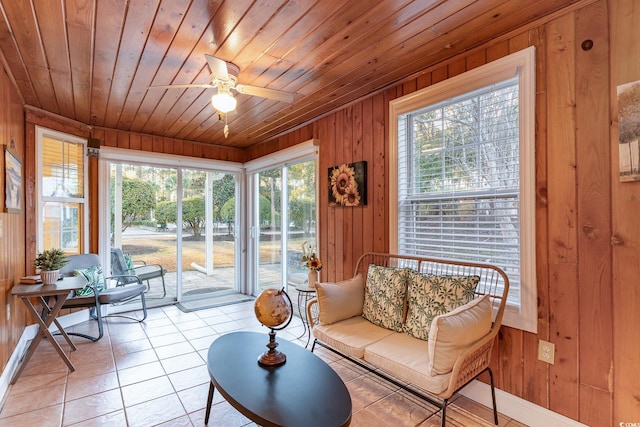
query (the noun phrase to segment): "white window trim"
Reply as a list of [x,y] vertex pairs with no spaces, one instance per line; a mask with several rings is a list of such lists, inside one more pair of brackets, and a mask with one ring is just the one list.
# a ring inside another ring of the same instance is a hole
[[42,196],[42,175],[43,171],[42,140],[44,137],[81,144],[83,145],[83,170],[84,178],[83,198],[56,198],[56,200],[67,202],[80,203],[84,205],[83,214],[83,240],[82,244],[86,251],[89,247],[89,220],[88,175],[88,161],[86,155],[87,145],[87,141],[79,137],[45,128],[40,126],[36,126],[36,195],[37,205],[36,212],[37,216],[36,233],[36,244],[37,252],[42,252],[44,248],[42,236],[44,231],[43,226],[43,219],[42,215],[43,211],[42,205],[45,200],[53,200]]
[[520,111],[520,217],[521,221],[520,240],[521,272],[520,307],[507,305],[502,324],[530,332],[537,333],[537,299],[535,227],[535,47],[530,47],[454,77],[391,101],[389,107],[389,206],[390,252],[395,253],[398,249],[398,237],[397,233],[398,221],[398,116],[453,97],[517,76],[519,81]]

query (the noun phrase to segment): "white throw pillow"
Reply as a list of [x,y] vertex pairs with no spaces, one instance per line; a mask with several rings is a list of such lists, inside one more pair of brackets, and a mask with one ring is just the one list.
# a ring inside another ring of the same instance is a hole
[[456,359],[473,344],[489,333],[492,322],[492,305],[488,295],[485,295],[442,315],[436,316],[432,321],[429,333],[428,349],[429,355],[428,370],[431,375],[445,374],[451,372]]
[[338,283],[316,283],[316,289],[318,297],[319,311],[319,323],[322,325],[327,325],[362,314],[363,303],[364,299],[364,285],[362,275],[359,274],[352,278]]

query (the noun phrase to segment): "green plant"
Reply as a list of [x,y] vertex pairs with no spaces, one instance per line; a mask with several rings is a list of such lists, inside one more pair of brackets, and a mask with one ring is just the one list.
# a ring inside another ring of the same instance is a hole
[[34,261],[34,266],[38,267],[42,271],[52,271],[57,270],[67,264],[68,259],[65,253],[62,249],[55,248],[51,248],[39,253]]

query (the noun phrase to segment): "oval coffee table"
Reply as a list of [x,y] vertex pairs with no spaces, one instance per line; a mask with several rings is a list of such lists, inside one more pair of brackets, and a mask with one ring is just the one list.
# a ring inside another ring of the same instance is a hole
[[314,354],[282,338],[278,340],[278,350],[286,354],[286,362],[280,366],[270,367],[260,366],[257,361],[258,357],[267,350],[268,335],[252,332],[233,332],[222,336],[213,342],[209,348],[207,364],[211,380],[205,419],[205,425],[208,421],[215,388],[238,411],[261,426],[292,426],[319,427],[348,426],[351,420],[352,402],[348,391],[344,383],[331,367]]

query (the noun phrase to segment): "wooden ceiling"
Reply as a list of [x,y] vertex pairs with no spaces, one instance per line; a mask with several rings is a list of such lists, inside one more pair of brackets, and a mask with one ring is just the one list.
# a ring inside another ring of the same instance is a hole
[[[356,99],[390,85],[429,66],[531,22],[578,0],[297,0],[0,0],[0,48],[4,60],[27,105],[91,125],[237,147],[247,147],[275,136]],[[229,116],[230,135],[224,138],[223,124],[209,102],[216,89],[146,89],[152,85],[210,83],[210,72],[204,56],[205,52],[240,66],[239,83],[295,92],[295,101],[291,104],[240,94],[236,113]]]

